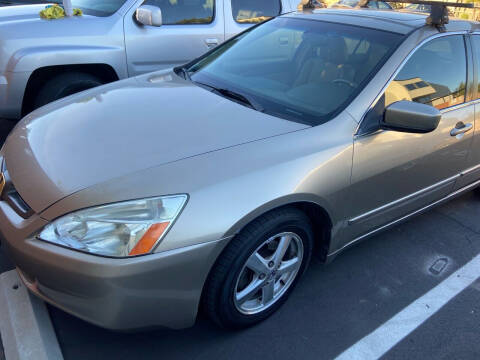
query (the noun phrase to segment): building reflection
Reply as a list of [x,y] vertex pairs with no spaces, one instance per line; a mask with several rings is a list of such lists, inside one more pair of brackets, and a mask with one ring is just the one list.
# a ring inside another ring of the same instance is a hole
[[439,110],[463,103],[465,99],[465,84],[461,84],[459,89],[452,91],[446,86],[427,82],[421,78],[417,77],[415,78],[400,80],[394,80],[389,86],[385,94],[385,101],[387,105],[402,100],[413,101],[433,106]]

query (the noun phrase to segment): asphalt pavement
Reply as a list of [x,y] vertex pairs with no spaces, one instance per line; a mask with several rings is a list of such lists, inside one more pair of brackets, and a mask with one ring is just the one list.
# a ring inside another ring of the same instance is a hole
[[[379,329],[383,329],[420,298],[452,279],[451,275],[480,254],[480,196],[468,193],[448,203],[361,243],[345,252],[329,265],[314,261],[287,303],[267,321],[246,330],[234,332],[219,329],[201,315],[195,327],[184,330],[160,330],[138,333],[116,333],[93,326],[52,307],[49,310],[65,359],[232,359],[332,359]],[[415,315],[408,319],[410,331],[402,335],[402,340],[388,349],[382,357],[386,359],[480,359],[480,279],[457,291],[459,293],[421,324]],[[0,247],[0,272],[11,269],[12,265]],[[405,322],[397,324],[384,333],[384,340],[405,329]],[[362,359],[367,357],[358,352],[353,358]],[[9,127],[0,121],[0,131]],[[430,307],[425,302],[425,312]],[[480,277],[480,269],[475,278]]]

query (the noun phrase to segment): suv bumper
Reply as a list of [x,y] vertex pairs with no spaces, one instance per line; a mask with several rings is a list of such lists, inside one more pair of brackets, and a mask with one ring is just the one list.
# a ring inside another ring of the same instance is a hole
[[[96,325],[115,330],[134,330],[153,327],[165,327],[177,329],[192,326],[195,322],[203,286],[210,270],[227,241],[219,240],[165,252],[132,258],[116,259],[101,257],[82,253],[40,241],[31,236],[33,228],[39,229],[47,223],[39,217],[27,220],[19,219],[5,202],[0,202],[0,228],[7,250],[12,257],[25,284],[32,292],[54,306]],[[29,233],[26,239],[22,236]]]

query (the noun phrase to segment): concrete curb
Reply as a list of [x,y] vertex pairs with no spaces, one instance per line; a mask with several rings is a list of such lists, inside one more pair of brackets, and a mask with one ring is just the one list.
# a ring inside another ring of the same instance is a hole
[[60,349],[45,303],[41,300],[30,294],[23,284],[15,270],[11,270],[0,275],[0,332],[6,360],[63,360],[63,356]]

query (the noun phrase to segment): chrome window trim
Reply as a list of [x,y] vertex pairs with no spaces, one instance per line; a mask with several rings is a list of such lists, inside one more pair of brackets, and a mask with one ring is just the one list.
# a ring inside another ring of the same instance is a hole
[[477,165],[476,165],[465,170],[460,173],[460,176],[464,176],[476,171],[480,169],[480,164],[479,164]]
[[467,102],[461,103],[463,104],[454,105],[445,109],[442,109],[441,112],[442,114],[446,113],[466,107],[473,105],[480,100],[480,99],[474,99],[476,100],[471,100]]
[[329,257],[334,256],[356,243],[381,231],[391,227],[397,224],[407,220],[413,216],[428,210],[431,208],[459,195],[480,185],[480,180],[478,180],[460,189],[455,191],[440,199],[432,203],[410,213],[391,222],[377,228],[365,234],[360,236],[349,242],[340,248],[334,251],[327,256]]
[[[459,31],[443,33],[439,33],[431,36],[423,40],[413,48],[397,68],[393,74],[373,101],[364,113],[361,118],[357,126],[354,136],[358,136],[358,131],[359,131],[364,120],[369,111],[374,107],[386,91],[388,87],[405,65],[412,56],[424,45],[429,42],[438,38],[449,36],[460,35],[466,35],[470,33],[465,30],[463,31]],[[442,110],[442,114],[446,112],[451,111],[458,106],[469,104],[470,102],[464,102],[463,104],[456,105]],[[471,101],[471,102],[476,101],[480,100],[480,99],[476,99]],[[367,134],[363,134],[359,136],[368,135]]]

